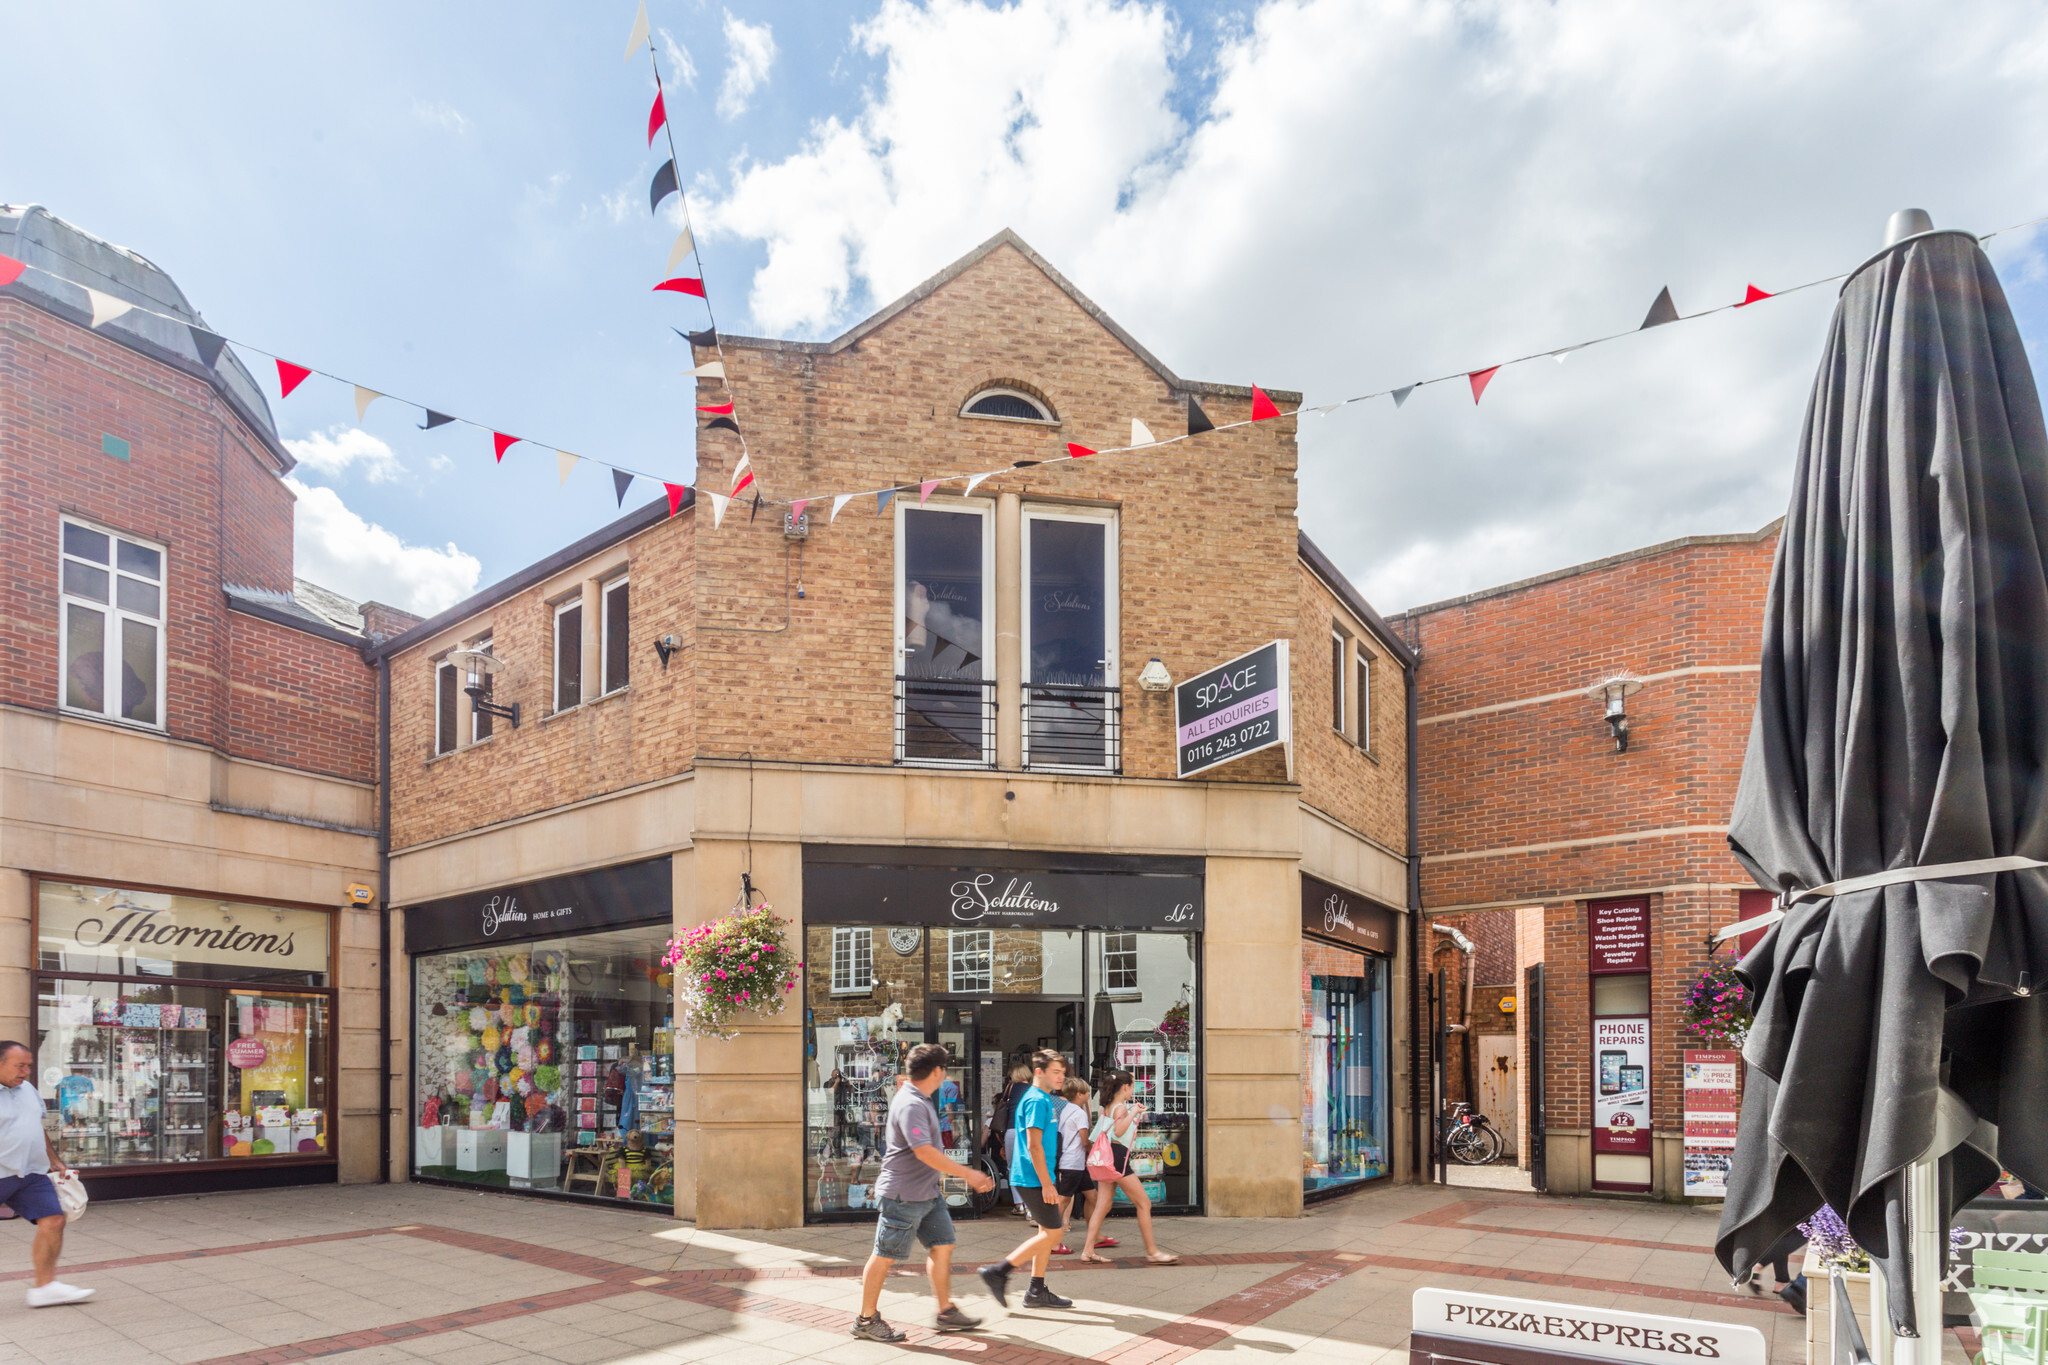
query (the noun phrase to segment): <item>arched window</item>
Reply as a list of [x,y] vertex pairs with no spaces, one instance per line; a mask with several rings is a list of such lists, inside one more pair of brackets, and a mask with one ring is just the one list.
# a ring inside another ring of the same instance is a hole
[[1014,388],[992,387],[977,391],[963,405],[960,416],[1045,423],[1058,421],[1046,404],[1038,398]]

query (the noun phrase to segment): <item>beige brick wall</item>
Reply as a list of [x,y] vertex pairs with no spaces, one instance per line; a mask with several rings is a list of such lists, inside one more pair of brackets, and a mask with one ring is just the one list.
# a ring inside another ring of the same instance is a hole
[[[1403,667],[1382,642],[1338,602],[1332,591],[1304,565],[1297,565],[1299,608],[1292,665],[1297,777],[1306,803],[1391,850],[1407,849],[1406,692]],[[1333,624],[1348,635],[1345,733],[1333,726],[1330,642]],[[1368,744],[1361,748],[1356,662],[1361,647],[1373,655]]]

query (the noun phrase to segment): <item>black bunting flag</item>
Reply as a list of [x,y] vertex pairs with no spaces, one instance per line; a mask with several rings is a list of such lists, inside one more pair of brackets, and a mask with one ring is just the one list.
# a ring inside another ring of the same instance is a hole
[[693,346],[716,350],[718,343],[715,329],[687,332],[677,328],[671,328]]
[[1191,394],[1188,399],[1188,435],[1192,436],[1214,430],[1214,424]]
[[1668,287],[1664,287],[1659,293],[1639,329],[1642,330],[1679,321],[1680,317],[1676,309]]
[[738,434],[740,430],[739,426],[731,417],[721,416],[715,418],[707,424],[707,429],[728,429]]
[[457,420],[452,416],[431,410],[425,410],[427,420],[419,429],[428,430]]
[[624,498],[634,476],[622,470],[614,469],[613,474],[617,504],[622,507]]
[[657,212],[660,204],[665,197],[678,192],[679,186],[676,168],[672,159],[665,162],[656,173],[650,185],[650,212]]
[[203,363],[210,369],[216,366],[220,355],[226,344],[225,339],[217,334],[198,327],[188,327],[191,338]]

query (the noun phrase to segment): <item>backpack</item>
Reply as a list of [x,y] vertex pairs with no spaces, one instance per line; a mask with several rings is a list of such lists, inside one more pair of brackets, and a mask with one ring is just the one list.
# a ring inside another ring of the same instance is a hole
[[984,1143],[984,1147],[999,1154],[1003,1147],[1003,1136],[1014,1126],[1018,1095],[1015,1083],[1008,1083],[1003,1096],[995,1106]]

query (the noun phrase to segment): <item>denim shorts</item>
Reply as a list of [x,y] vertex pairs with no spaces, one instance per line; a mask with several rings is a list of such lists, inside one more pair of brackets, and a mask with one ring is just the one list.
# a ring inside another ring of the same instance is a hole
[[22,1176],[0,1179],[0,1203],[10,1207],[17,1217],[32,1223],[63,1214],[51,1177],[42,1173],[29,1173]]
[[883,1197],[879,1204],[880,1210],[873,1250],[875,1256],[890,1260],[903,1260],[909,1254],[914,1239],[928,1248],[953,1245],[956,1240],[955,1228],[943,1196],[917,1201],[903,1201]]

